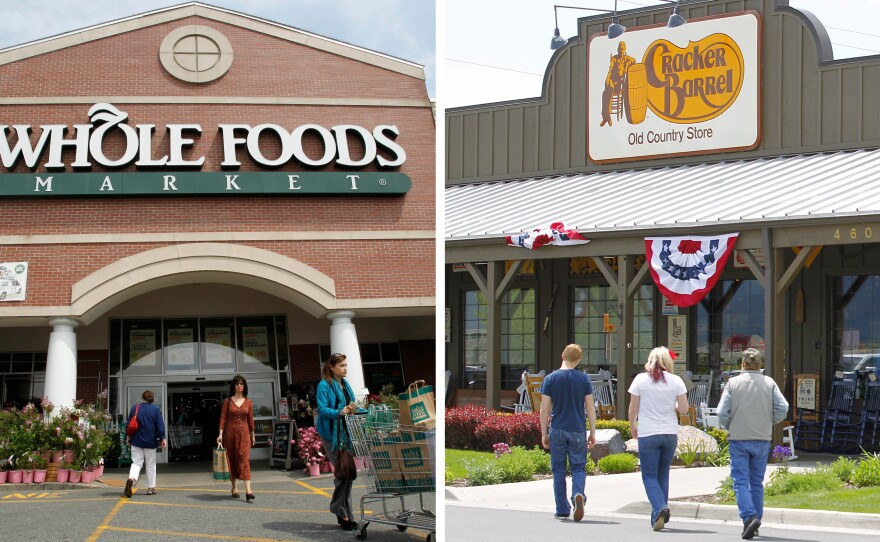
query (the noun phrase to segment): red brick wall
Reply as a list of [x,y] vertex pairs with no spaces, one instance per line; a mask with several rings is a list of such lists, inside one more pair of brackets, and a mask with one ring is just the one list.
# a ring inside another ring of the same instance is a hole
[[[395,124],[401,132],[397,141],[407,152],[407,162],[398,170],[413,179],[412,191],[401,197],[191,197],[0,199],[0,235],[213,232],[247,232],[369,230],[400,232],[435,229],[435,124],[430,108],[251,105],[229,104],[116,104],[129,115],[129,125],[150,123],[158,126],[153,138],[153,157],[168,154],[168,137],[164,127],[170,123],[198,123],[204,131],[185,157],[206,156],[202,172],[221,171],[222,145],[217,123],[276,124],[291,130],[301,124],[358,124],[370,129],[380,124]],[[428,99],[424,81],[233,26],[193,17],[126,33],[0,66],[0,79],[6,96],[264,96]],[[334,278],[340,299],[435,296],[435,240],[354,241],[344,242],[318,240],[301,242],[242,242],[294,258]],[[77,280],[123,257],[162,246],[148,243],[0,246],[0,261],[30,261],[27,300],[20,305],[69,305],[71,287]],[[158,59],[158,46],[168,32],[185,24],[203,24],[222,31],[232,44],[236,56],[230,71],[218,80],[200,86],[179,81],[163,70]],[[5,125],[24,124],[33,126],[32,141],[38,140],[41,124],[88,124],[88,105],[0,105],[0,118]],[[119,157],[124,141],[117,129],[104,142],[106,156]],[[238,154],[242,171],[261,171],[241,148]],[[269,157],[280,144],[268,137],[260,148]],[[281,171],[300,171],[305,168],[291,161]],[[314,155],[318,144],[316,138],[303,144]],[[65,164],[73,161],[73,148],[62,153]],[[10,173],[29,173],[22,161]],[[321,171],[345,171],[333,165]],[[351,141],[354,157],[360,143]],[[358,170],[376,171],[373,165]],[[45,149],[41,163],[49,157]]]
[[434,386],[436,395],[436,374],[435,372],[436,360],[435,341],[431,340],[417,340],[415,341],[402,341],[399,343],[403,362],[404,373],[408,381],[407,384],[416,380],[424,380],[429,385]]
[[[238,243],[278,253],[295,259],[335,279],[337,299],[435,296],[435,240],[428,240],[353,241],[242,242]],[[69,304],[72,285],[91,273],[124,257],[161,247],[167,244],[117,244],[104,244],[0,246],[0,261],[29,261],[27,299],[20,306],[49,306]]]
[[[199,96],[207,94],[225,96],[367,97],[393,96],[418,99],[425,98],[425,82],[374,66],[227,24],[199,17],[190,17],[90,42],[0,67],[4,96],[88,95],[166,95]],[[211,27],[221,32],[229,40],[234,52],[234,61],[229,71],[219,79],[202,85],[190,85],[171,76],[161,67],[158,51],[163,39],[173,30],[183,26],[196,24]]]

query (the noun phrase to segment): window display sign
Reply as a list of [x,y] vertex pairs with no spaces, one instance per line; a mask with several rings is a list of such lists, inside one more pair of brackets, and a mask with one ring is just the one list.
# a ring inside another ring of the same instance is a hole
[[668,317],[668,349],[676,353],[674,373],[680,376],[686,372],[687,362],[687,317],[683,315],[673,316]]
[[189,328],[176,328],[167,330],[167,364],[170,366],[193,366],[195,362],[193,343],[193,329]]
[[138,362],[139,366],[152,365],[156,365],[156,357],[154,353],[156,350],[156,332],[152,329],[134,329],[130,331],[130,346],[129,351],[131,364]]
[[10,263],[0,263],[0,301],[25,301],[28,267],[28,262],[12,262]]
[[205,363],[208,365],[231,365],[234,361],[234,351],[232,347],[232,338],[230,329],[226,327],[205,327]]
[[247,361],[251,362],[256,361],[263,363],[269,362],[269,347],[268,332],[266,326],[246,326],[242,328],[243,350]]
[[816,410],[816,379],[810,378],[803,378],[797,380],[797,385],[796,408],[803,409]]
[[619,39],[608,39],[607,34],[596,34],[590,40],[588,52],[588,155],[593,162],[624,161],[687,154],[705,154],[755,148],[760,142],[761,17],[756,11],[713,17],[689,19],[686,25],[675,28],[660,26],[628,29]]

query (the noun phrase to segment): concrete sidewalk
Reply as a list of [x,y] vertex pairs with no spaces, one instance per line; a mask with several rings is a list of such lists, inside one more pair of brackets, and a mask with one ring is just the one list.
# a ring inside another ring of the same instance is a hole
[[[454,506],[480,507],[526,511],[540,511],[552,515],[555,511],[552,479],[501,485],[446,489],[447,518],[454,518]],[[730,467],[702,467],[698,468],[674,468],[670,473],[670,508],[673,518],[716,520],[741,523],[736,506],[716,505],[673,501],[677,498],[715,494],[722,480],[730,474]],[[619,514],[648,516],[651,510],[644,491],[640,472],[624,474],[589,476],[586,481],[587,515]],[[769,525],[778,524],[859,529],[880,531],[880,515],[806,510],[765,508],[763,523]],[[814,467],[819,457],[791,463],[793,470]],[[768,466],[766,482],[775,466]]]

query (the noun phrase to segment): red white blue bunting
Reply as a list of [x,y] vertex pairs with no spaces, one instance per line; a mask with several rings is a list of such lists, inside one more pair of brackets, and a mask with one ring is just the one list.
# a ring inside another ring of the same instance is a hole
[[588,240],[575,230],[565,229],[563,222],[554,222],[547,228],[541,228],[516,236],[506,236],[507,245],[523,247],[529,249],[536,249],[548,244],[550,245],[563,246],[575,245],[588,243]]
[[647,259],[650,265],[650,272],[658,288],[664,296],[677,306],[686,307],[696,304],[713,288],[724,268],[738,237],[738,233],[700,237],[661,237],[645,238]]

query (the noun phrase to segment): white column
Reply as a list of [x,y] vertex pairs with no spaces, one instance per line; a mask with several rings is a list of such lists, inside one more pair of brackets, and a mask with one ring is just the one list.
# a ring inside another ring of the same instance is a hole
[[75,320],[63,317],[57,317],[49,320],[48,324],[54,328],[50,336],[47,357],[47,362],[45,386],[45,394],[56,410],[61,407],[72,408],[76,396],[77,374],[77,347],[74,329],[79,323]]
[[355,326],[351,320],[356,314],[352,311],[333,311],[326,316],[332,321],[330,332],[330,339],[331,353],[341,353],[345,355],[348,366],[347,380],[355,393],[358,403],[363,398],[364,378],[362,363]]

